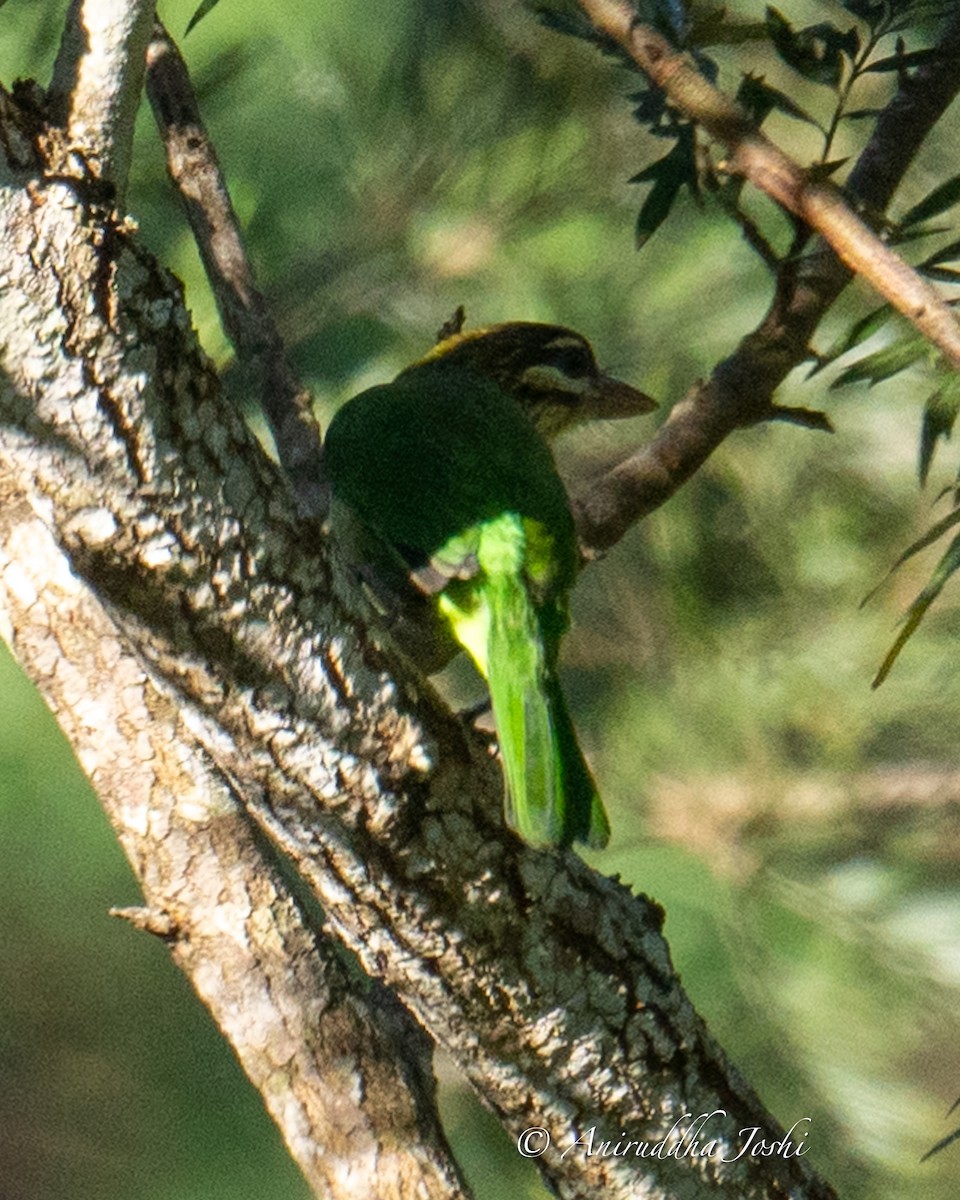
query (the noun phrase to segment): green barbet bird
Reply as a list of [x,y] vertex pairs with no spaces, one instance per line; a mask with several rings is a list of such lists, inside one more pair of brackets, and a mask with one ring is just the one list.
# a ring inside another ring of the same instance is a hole
[[402,617],[393,623],[396,640],[433,672],[460,646],[468,652],[488,684],[505,777],[507,823],[530,845],[543,847],[582,842],[601,848],[610,837],[607,817],[575,735],[558,678],[558,648],[568,624],[567,599],[578,569],[578,547],[568,499],[545,439],[585,420],[636,415],[656,406],[648,396],[600,371],[589,343],[571,329],[534,323],[511,323],[448,336],[391,383],[364,391],[340,409],[327,430],[323,464],[330,493],[329,525],[342,554],[385,611],[396,611],[400,595],[407,610],[429,606],[429,636],[424,640],[420,618],[409,623],[419,631],[408,644]]

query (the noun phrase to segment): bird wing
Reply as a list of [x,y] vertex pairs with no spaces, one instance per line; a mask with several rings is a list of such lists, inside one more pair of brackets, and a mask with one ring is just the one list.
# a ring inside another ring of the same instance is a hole
[[475,573],[475,534],[469,532],[506,511],[549,528],[555,540],[551,575],[562,587],[572,584],[577,565],[576,541],[566,495],[549,451],[517,404],[492,384],[463,372],[425,372],[361,393],[338,411],[326,435],[325,464],[332,492],[395,549],[419,576],[419,588],[433,593],[442,578],[456,579]]

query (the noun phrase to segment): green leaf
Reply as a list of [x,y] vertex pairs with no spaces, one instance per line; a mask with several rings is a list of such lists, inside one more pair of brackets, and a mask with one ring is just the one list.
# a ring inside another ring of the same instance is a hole
[[594,42],[596,38],[596,31],[588,19],[581,12],[568,12],[560,11],[547,4],[533,3],[528,5],[537,18],[545,27],[566,35]]
[[920,264],[922,267],[926,267],[960,259],[960,240],[956,240],[938,249]]
[[920,1161],[921,1165],[933,1156],[949,1146],[960,1138],[960,1127],[938,1142],[921,1157]]
[[747,73],[743,77],[736,93],[736,100],[748,113],[758,127],[772,111],[776,110],[822,129],[820,123],[798,106],[784,93],[766,83],[763,76],[757,76]]
[[925,338],[918,334],[908,333],[887,346],[867,355],[844,370],[830,385],[833,389],[864,381],[872,386],[901,372],[928,352],[928,344]]
[[603,53],[616,58],[627,68],[634,71],[640,71],[632,59],[614,39],[596,28],[582,13],[561,11],[554,8],[549,4],[532,1],[526,5],[543,26],[556,32],[585,41],[597,47]]
[[871,63],[864,69],[865,73],[870,72],[883,73],[903,70],[935,60],[939,55],[939,51],[934,48],[928,48],[915,51],[898,53]]
[[889,245],[894,246],[902,245],[950,231],[951,227],[946,225],[936,226],[923,226],[907,229],[903,229],[896,225],[888,226],[887,240]]
[[[650,87],[632,94],[628,98],[634,105],[634,116],[637,121],[648,128],[651,133],[658,133],[664,126],[664,122],[669,116],[666,94],[660,88]],[[670,127],[669,120],[666,127]]]
[[893,308],[888,304],[883,304],[855,322],[831,344],[827,351],[819,355],[809,375],[813,375],[876,333],[893,315]]
[[872,27],[876,25],[884,17],[888,5],[882,0],[844,0],[843,7],[853,15],[863,20]]
[[890,569],[887,578],[914,556],[934,543],[960,521],[960,509],[955,509],[936,523],[902,553]]
[[853,28],[845,33],[828,23],[821,23],[795,31],[784,16],[775,8],[771,6],[766,9],[766,21],[771,40],[780,58],[808,80],[836,88],[841,81],[843,70],[843,55],[854,57],[860,39]]
[[[957,1130],[943,1138],[924,1154],[920,1161],[922,1163],[951,1144],[960,1137],[960,1127]],[[948,1118],[960,1105],[960,1097],[951,1106],[947,1114]]]
[[846,164],[849,160],[849,155],[842,158],[814,163],[808,168],[807,173],[808,178],[814,181],[820,181],[828,178]]
[[637,218],[635,233],[635,243],[638,250],[642,248],[665,220],[672,208],[681,184],[666,175],[657,180],[644,201]]
[[667,217],[681,188],[686,185],[696,196],[699,192],[695,158],[694,134],[692,125],[680,128],[677,142],[667,155],[650,164],[631,178],[630,183],[654,183],[641,208],[636,225],[636,247],[641,249]]
[[917,204],[910,208],[898,223],[901,229],[917,224],[945,212],[960,201],[960,174],[957,174],[938,186]]
[[946,267],[936,266],[922,266],[917,269],[928,278],[941,282],[953,284],[960,283],[960,271]]
[[[943,518],[936,523],[902,552],[884,576],[880,583],[867,594],[861,602],[860,607],[864,607],[876,594],[897,570],[918,553],[927,548],[940,538],[960,521],[960,508],[955,508]],[[951,489],[945,489],[937,499],[941,499]]]
[[697,5],[690,14],[691,22],[689,41],[699,47],[722,45],[740,46],[748,42],[766,42],[769,37],[765,22],[742,17],[731,13],[726,6],[722,5],[702,13]]
[[937,598],[947,582],[960,566],[960,533],[953,540],[935,569],[928,583],[911,604],[905,615],[903,628],[888,652],[873,681],[872,687],[877,688],[884,682],[906,643],[916,630],[929,608]]
[[921,485],[925,485],[938,441],[950,437],[957,416],[960,411],[960,373],[951,372],[940,388],[929,397],[925,404],[921,427],[918,468]]
[[197,8],[186,27],[184,36],[190,33],[194,27],[216,7],[220,0],[202,0],[201,4]]

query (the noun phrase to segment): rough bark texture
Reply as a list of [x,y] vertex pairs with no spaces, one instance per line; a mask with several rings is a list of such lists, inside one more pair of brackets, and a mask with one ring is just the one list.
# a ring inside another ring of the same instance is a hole
[[[337,959],[317,937],[225,777],[191,734],[191,714],[175,688],[156,685],[119,625],[177,622],[175,611],[163,616],[149,598],[149,569],[175,580],[179,536],[151,500],[149,480],[173,465],[171,446],[137,423],[148,400],[161,409],[176,395],[186,414],[215,383],[194,342],[175,287],[146,258],[140,260],[104,210],[95,221],[76,184],[63,183],[44,189],[4,188],[0,250],[3,431],[0,435],[0,605],[4,636],[56,715],[97,791],[144,890],[147,910],[127,915],[164,938],[237,1053],[318,1196],[452,1197],[464,1194],[435,1116],[425,1037],[396,1013],[394,999],[374,989],[357,998],[356,969]],[[135,593],[145,612],[114,594],[126,611],[111,618],[92,585],[75,574],[64,543],[87,547],[93,571],[97,548],[115,540],[140,547],[140,566],[112,561],[114,586]],[[4,125],[9,140],[28,156],[14,122]],[[111,480],[97,479],[97,453],[108,453],[99,466]],[[58,524],[57,512],[69,517],[70,531]],[[164,599],[175,608],[175,586]]]
[[[333,933],[447,1048],[514,1136],[536,1125],[551,1142],[539,1165],[565,1197],[831,1197],[800,1157],[736,1157],[751,1126],[772,1139],[779,1129],[703,1028],[672,971],[656,906],[586,868],[575,856],[538,853],[521,846],[502,826],[500,772],[485,750],[423,687],[393,671],[335,589],[322,530],[298,520],[273,468],[221,394],[193,339],[176,287],[75,181],[40,181],[35,170],[12,178],[0,204],[0,329],[4,346],[0,439],[5,495],[5,620],[14,648],[58,708],[101,792],[128,813],[138,840],[128,842],[158,929],[168,932],[184,961],[225,923],[239,954],[263,920],[270,939],[305,938],[294,903],[270,885],[260,892],[240,863],[247,841],[226,836],[238,816],[230,791],[311,886]],[[310,1017],[260,1014],[268,976],[229,1023],[251,1046],[246,1069],[259,1080],[311,1075],[310,1063],[286,1058]],[[403,1138],[418,1126],[414,1105],[395,1124],[398,1158],[369,1165],[400,1194],[418,1171],[425,1195],[456,1194],[447,1168],[404,1159]],[[179,874],[208,852],[217,859],[220,885],[192,946]],[[599,1139],[656,1141],[704,1116],[699,1149],[647,1157],[599,1153]],[[192,975],[204,996],[245,991],[246,969],[222,946]],[[26,530],[40,527],[52,561],[40,581],[18,566]],[[340,1159],[313,1185],[323,1195],[394,1194],[335,1177]],[[325,1060],[320,1089],[352,1073]],[[255,1045],[263,1026],[276,1028],[282,1050]],[[29,157],[29,141],[12,132],[6,140],[22,163]],[[335,1144],[344,1126],[332,1117],[324,1145]],[[597,1153],[573,1144],[595,1128]],[[314,970],[294,958],[287,979]],[[62,603],[43,580],[75,597]]]
[[132,153],[134,128],[145,67],[145,53],[153,23],[154,0],[99,0],[95,3],[71,0],[50,91],[52,109],[63,136],[63,151],[89,176],[108,184],[122,202]]

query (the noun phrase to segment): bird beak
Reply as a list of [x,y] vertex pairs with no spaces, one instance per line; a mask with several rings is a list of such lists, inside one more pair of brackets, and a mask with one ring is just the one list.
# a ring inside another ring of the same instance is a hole
[[600,373],[582,395],[578,406],[583,417],[587,419],[623,419],[650,412],[658,407],[657,402],[641,391],[605,373]]

